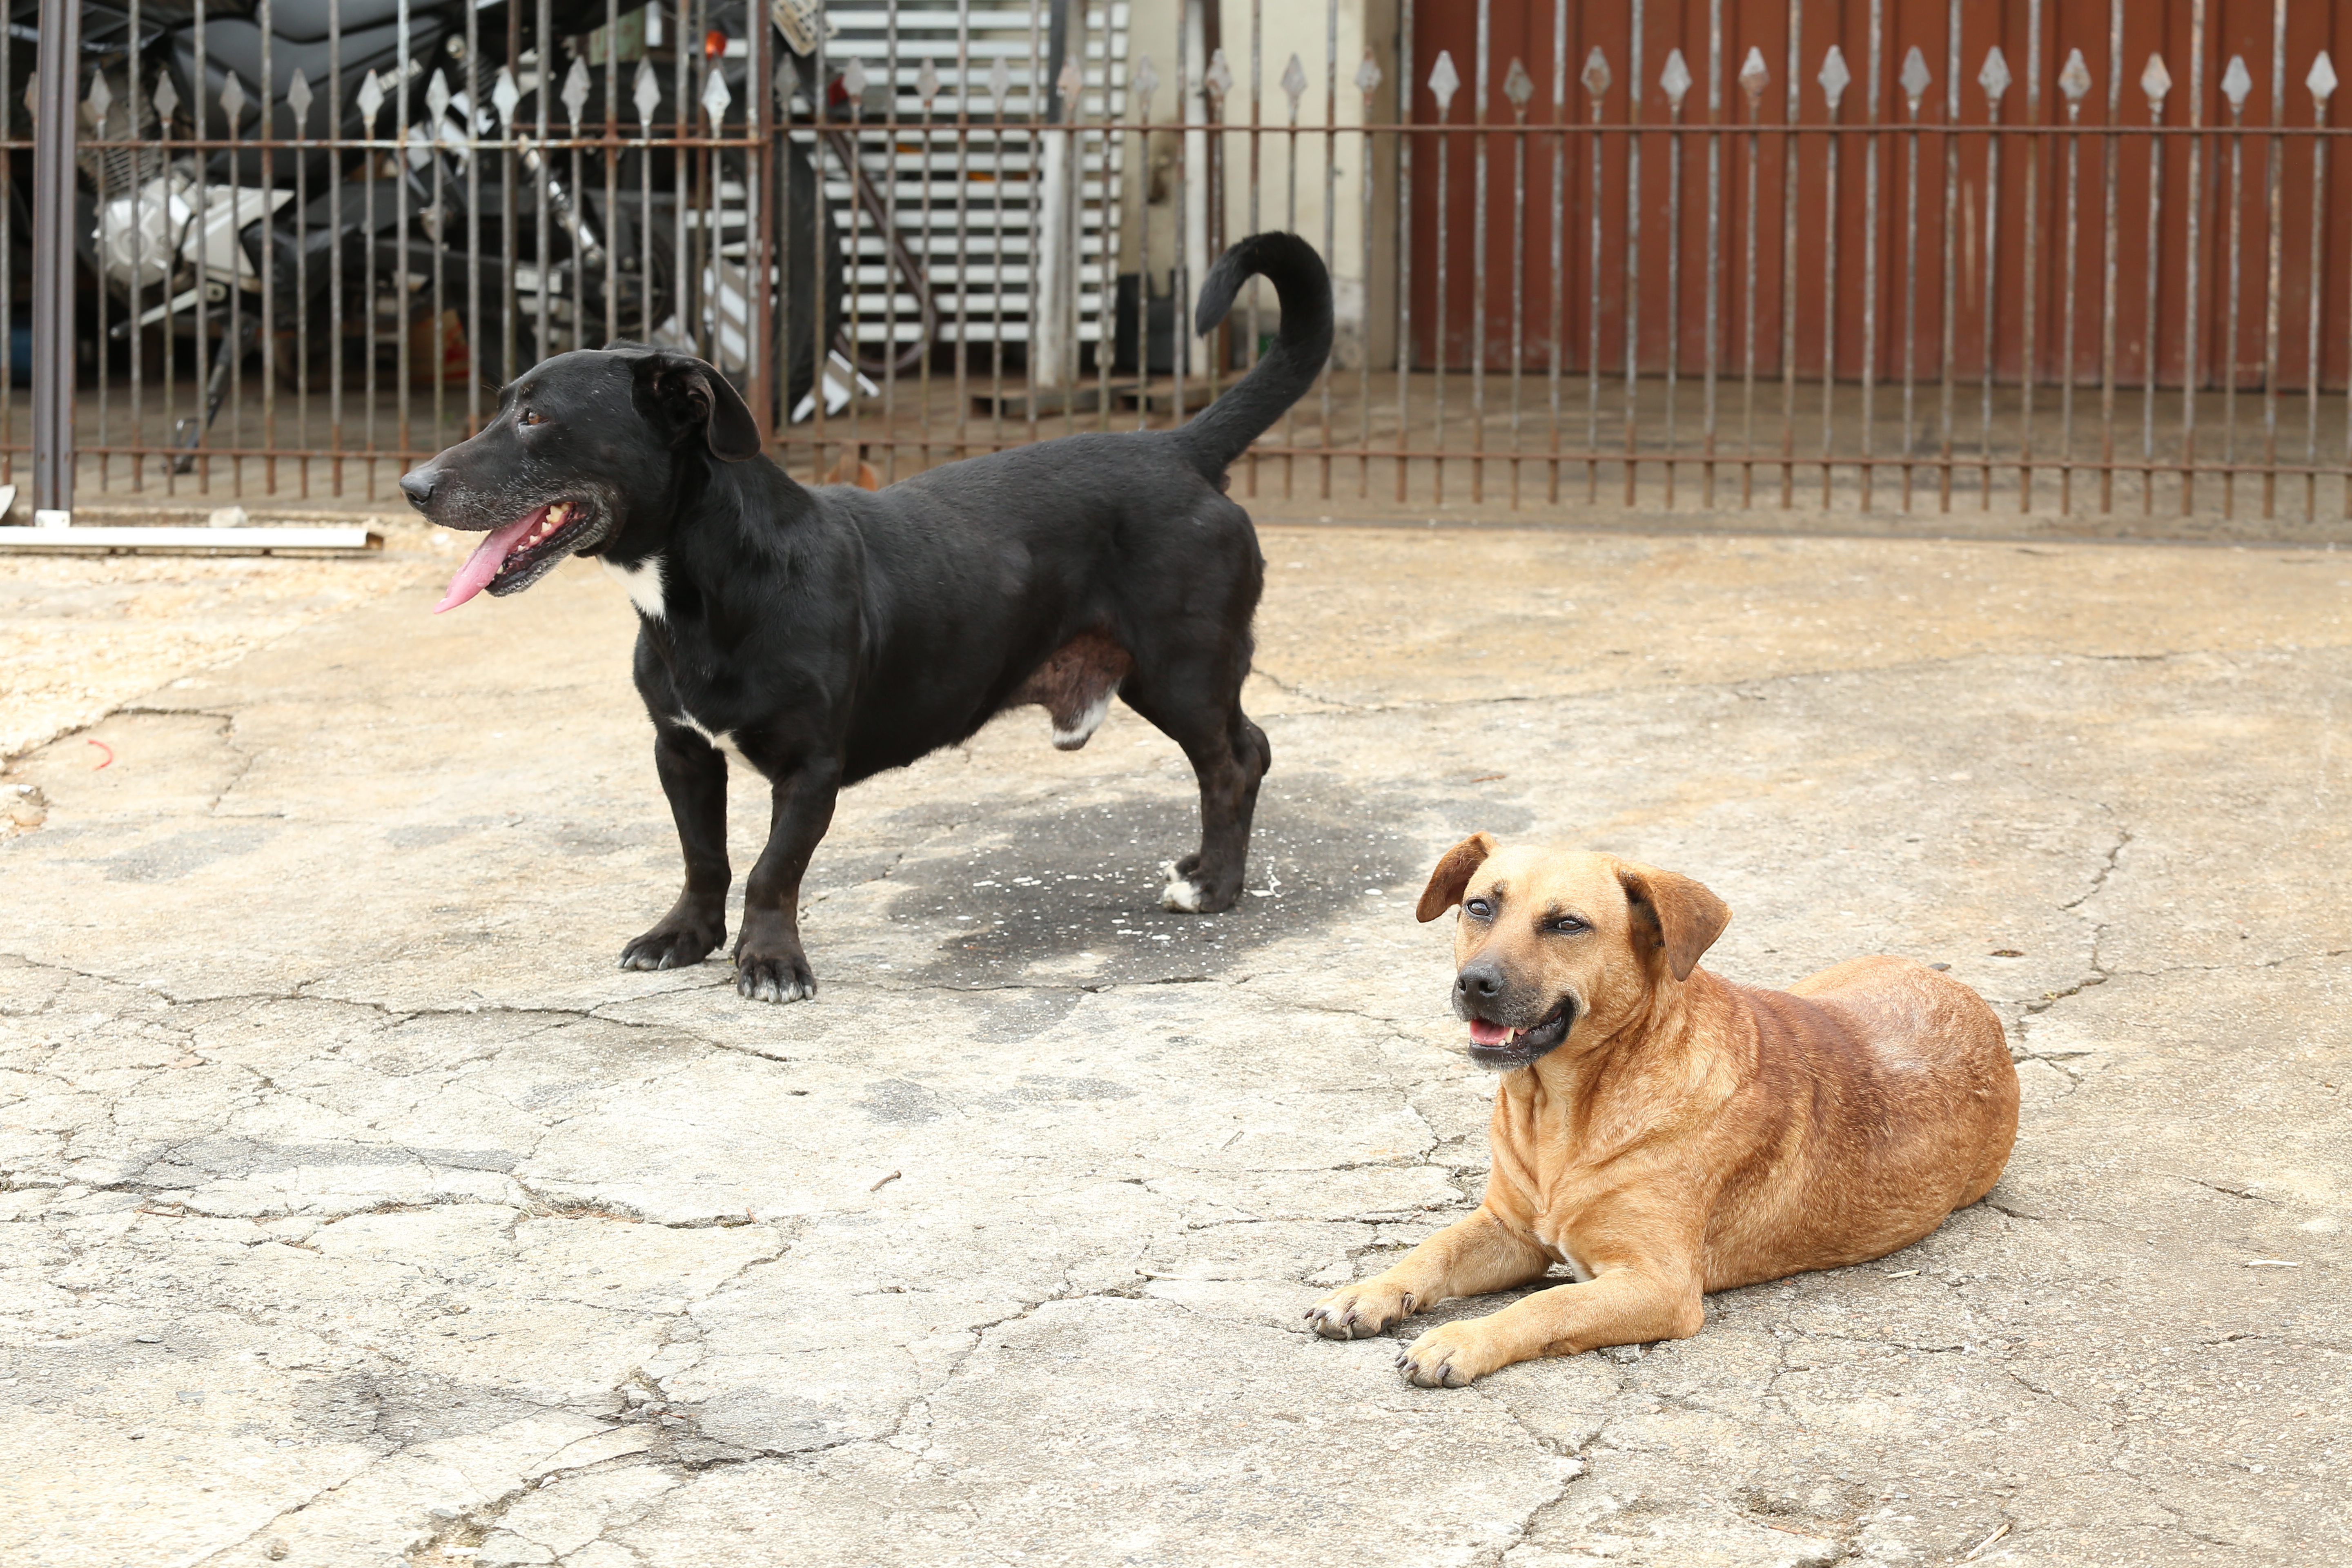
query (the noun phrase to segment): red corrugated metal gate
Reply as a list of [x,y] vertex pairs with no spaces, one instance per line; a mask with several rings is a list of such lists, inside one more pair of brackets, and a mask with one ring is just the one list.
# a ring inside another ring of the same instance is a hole
[[[2310,79],[2322,50],[2339,59],[2352,29],[2347,0],[2161,0],[1735,4],[1565,5],[1550,0],[1422,4],[1410,7],[1412,123],[1455,130],[1416,137],[1411,159],[1412,342],[1420,366],[1466,368],[1475,337],[1480,148],[1485,148],[1485,363],[1512,364],[1511,251],[1524,258],[1517,323],[1523,362],[1540,366],[1550,350],[1554,298],[1563,300],[1562,352],[1571,370],[1586,370],[1596,324],[1601,364],[1622,371],[1628,310],[1638,319],[1641,370],[1704,372],[1711,321],[1724,368],[1737,369],[1752,325],[1758,374],[1777,377],[1785,353],[1811,377],[1832,354],[1839,377],[1942,376],[1948,326],[1958,377],[2036,375],[2139,384],[2153,344],[2159,384],[2307,385],[2315,338],[2325,386],[2352,379],[2352,161],[2324,133],[2335,104]],[[1447,104],[1430,84],[1441,50],[1462,83]],[[1821,79],[1833,47],[1850,79],[1833,103]],[[1527,74],[1524,116],[1507,93],[1515,62]],[[1523,140],[1525,205],[1515,199],[1515,163]],[[1445,258],[1442,342],[1438,274],[1442,232]],[[1553,288],[1554,222],[1564,271]]]

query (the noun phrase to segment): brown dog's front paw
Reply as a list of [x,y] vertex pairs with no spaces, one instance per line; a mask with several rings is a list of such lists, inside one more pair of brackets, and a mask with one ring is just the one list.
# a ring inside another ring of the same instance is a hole
[[1344,1340],[1373,1337],[1401,1322],[1414,1310],[1412,1295],[1381,1285],[1378,1280],[1369,1280],[1339,1290],[1305,1314],[1316,1332],[1325,1337]]
[[1475,1320],[1447,1324],[1429,1331],[1399,1353],[1395,1363],[1402,1376],[1417,1386],[1460,1388],[1508,1363],[1511,1358],[1496,1354]]
[[725,928],[723,922],[667,920],[626,943],[618,966],[629,970],[664,970],[696,966],[725,941]]
[[738,973],[736,986],[739,995],[746,999],[772,1003],[787,1003],[814,997],[817,987],[805,956],[798,951],[761,953],[739,949],[735,958]]

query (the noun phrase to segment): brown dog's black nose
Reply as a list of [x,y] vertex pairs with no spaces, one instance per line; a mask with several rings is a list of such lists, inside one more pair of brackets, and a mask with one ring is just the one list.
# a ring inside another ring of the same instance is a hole
[[1504,989],[1505,979],[1498,967],[1489,962],[1467,965],[1459,972],[1455,984],[1456,994],[1464,1000],[1473,1003],[1490,1001]]
[[428,468],[419,468],[404,475],[399,481],[399,487],[413,505],[421,509],[431,500],[437,479]]

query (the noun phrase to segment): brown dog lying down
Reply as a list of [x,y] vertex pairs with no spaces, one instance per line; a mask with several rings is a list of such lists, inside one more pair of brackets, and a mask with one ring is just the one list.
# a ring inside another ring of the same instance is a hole
[[1706,1293],[1878,1258],[1920,1238],[1994,1185],[2014,1141],[2020,1091],[1999,1018],[1969,987],[1907,959],[1874,956],[1844,962],[1780,992],[1731,984],[1696,965],[1729,921],[1727,907],[1696,880],[1604,855],[1498,846],[1483,832],[1451,848],[1435,868],[1416,911],[1427,922],[1459,903],[1454,1010],[1470,1023],[1472,1058],[1502,1072],[1490,1126],[1492,1169],[1482,1205],[1377,1276],[1335,1293],[1307,1314],[1323,1336],[1370,1337],[1444,1300],[1527,1286],[1562,1263],[1576,1280],[1525,1297],[1502,1311],[1432,1329],[1399,1354],[1398,1367],[1416,1385],[1458,1387],[1516,1361],[1696,1334]]

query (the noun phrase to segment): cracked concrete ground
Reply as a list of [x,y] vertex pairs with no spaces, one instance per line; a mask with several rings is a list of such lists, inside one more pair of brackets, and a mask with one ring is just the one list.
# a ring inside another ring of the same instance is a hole
[[[804,925],[824,991],[785,1009],[740,1003],[722,965],[647,975],[612,963],[674,892],[677,857],[625,667],[631,613],[589,570],[435,621],[413,572],[170,680],[8,766],[47,816],[0,845],[1,1559],[11,1564],[385,1564],[1504,1563],[2315,1563],[2352,1553],[2346,1471],[2352,910],[2341,721],[2352,716],[2351,561],[2324,551],[1272,529],[1255,711],[1276,750],[1245,907],[1207,921],[1157,911],[1158,865],[1192,833],[1192,787],[1176,750],[1124,710],[1077,755],[1053,752],[1036,711],[848,795],[812,871]],[[1767,984],[1874,950],[1948,963],[2008,1017],[2027,1103],[2017,1154],[1992,1195],[1896,1257],[1715,1297],[1696,1340],[1513,1367],[1464,1392],[1404,1386],[1385,1344],[1308,1338],[1300,1312],[1475,1202],[1489,1089],[1443,1010],[1448,938],[1409,914],[1434,854],[1475,828],[1611,848],[1701,877],[1737,911],[1711,966]],[[762,815],[739,788],[739,852]]]

